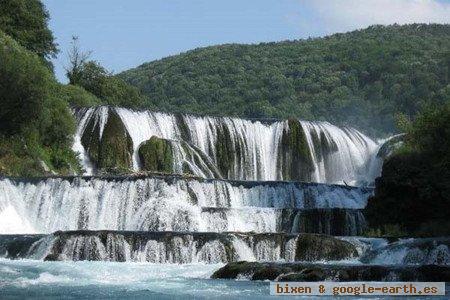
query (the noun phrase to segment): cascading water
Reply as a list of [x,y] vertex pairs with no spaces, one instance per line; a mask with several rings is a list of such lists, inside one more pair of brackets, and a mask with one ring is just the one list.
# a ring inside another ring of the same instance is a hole
[[[286,232],[313,231],[317,222],[325,224],[323,233],[333,233],[331,224],[338,224],[340,228],[350,228],[340,234],[350,234],[360,232],[365,220],[354,219],[365,205],[368,197],[371,193],[371,189],[345,187],[334,185],[278,182],[267,183],[259,182],[187,179],[179,176],[151,176],[153,177],[119,178],[50,178],[39,180],[0,179],[0,215],[6,208],[17,212],[15,220],[2,220],[4,228],[0,228],[0,232],[15,233],[48,233],[59,230],[75,230],[79,229],[102,230],[187,231],[219,232],[223,231]],[[336,214],[319,212],[318,210],[342,209]],[[336,223],[334,218],[345,219]],[[28,227],[19,226],[26,223]]]
[[[142,165],[138,153],[139,147],[153,136],[175,142],[173,149],[175,158],[173,172],[182,174],[184,161],[190,166],[190,170],[197,176],[243,180],[284,180],[292,178],[304,178],[314,182],[354,184],[373,181],[374,172],[368,172],[370,159],[376,154],[378,147],[376,142],[354,129],[337,127],[326,122],[314,122],[298,121],[305,137],[305,144],[299,146],[305,148],[310,154],[302,153],[312,158],[312,174],[301,174],[302,165],[293,170],[300,174],[287,174],[280,162],[280,158],[286,150],[285,138],[298,139],[292,132],[288,121],[267,122],[224,117],[199,117],[188,115],[178,115],[147,111],[135,111],[122,108],[98,107],[79,110],[75,112],[78,120],[78,128],[73,149],[80,152],[83,165],[88,173],[92,172],[93,167],[82,144],[83,137],[95,135],[100,139],[110,113],[118,114],[133,143],[132,167],[136,172]],[[189,152],[196,152],[195,157],[186,154],[187,147]]]

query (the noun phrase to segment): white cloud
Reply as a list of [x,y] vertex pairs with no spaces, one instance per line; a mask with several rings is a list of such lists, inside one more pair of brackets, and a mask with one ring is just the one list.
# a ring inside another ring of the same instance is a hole
[[375,24],[391,24],[396,23],[400,24],[415,23],[450,23],[450,2],[446,2],[437,0],[300,0],[302,10],[298,16],[302,26],[308,27],[313,26],[317,28],[316,31],[326,33],[346,31],[359,28],[363,28]]

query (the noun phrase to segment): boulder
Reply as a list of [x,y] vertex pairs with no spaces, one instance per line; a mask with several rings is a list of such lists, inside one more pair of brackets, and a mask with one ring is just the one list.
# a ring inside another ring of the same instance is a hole
[[[133,142],[123,122],[115,110],[109,108],[103,113],[107,115],[105,124],[101,135],[101,130],[102,122],[97,118],[91,118],[85,129],[81,138],[81,143],[88,153],[96,168],[100,170],[100,173],[105,172],[116,174],[125,173],[129,172],[132,168]],[[106,109],[103,107],[100,109]]]
[[296,281],[294,282],[326,281],[330,280],[335,281],[347,282],[356,281],[421,281],[436,282],[443,281],[448,282],[450,279],[450,266],[427,265],[421,266],[413,265],[407,266],[403,265],[389,266],[367,265],[327,264],[287,263],[263,262],[233,262],[226,265],[215,272],[211,278],[216,279],[236,279],[244,277],[253,280]]
[[330,236],[317,234],[300,234],[297,240],[297,244],[295,256],[295,261],[309,261],[332,260],[339,260],[357,257],[358,253],[356,247],[350,243]]
[[173,173],[173,149],[171,141],[153,136],[148,140],[141,144],[138,150],[139,157],[141,162],[141,166],[144,171],[149,171],[167,173]]

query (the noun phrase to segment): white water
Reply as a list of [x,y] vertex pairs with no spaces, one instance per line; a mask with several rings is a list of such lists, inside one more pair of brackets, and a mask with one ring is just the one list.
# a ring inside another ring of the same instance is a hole
[[450,238],[420,239],[408,238],[410,239],[401,239],[398,241],[391,244],[383,244],[378,247],[374,248],[371,252],[367,253],[363,260],[375,264],[412,264],[418,265],[427,264],[450,265],[450,253],[449,248],[450,242]]
[[[232,261],[294,261],[296,248],[296,236],[248,235],[249,234],[230,233],[212,236],[208,234],[170,233],[164,235],[150,233],[146,235],[138,234],[129,239],[129,236],[114,232],[110,232],[102,235],[91,235],[73,234],[68,237],[64,236],[46,236],[34,243],[24,258],[43,260],[50,254],[58,256],[59,260],[79,261],[84,260],[117,261],[125,261],[175,264],[202,263],[226,263]],[[57,252],[54,252],[54,245],[58,245]]]
[[[200,151],[213,163],[217,166],[218,160],[216,149],[216,143],[220,134],[229,133],[231,145],[228,145],[234,162],[227,174],[222,174],[224,178],[242,180],[283,180],[283,174],[279,159],[279,154],[282,149],[281,140],[284,130],[289,131],[288,121],[280,121],[269,124],[256,121],[235,118],[197,117],[189,115],[183,115],[177,118],[175,115],[157,112],[143,111],[134,111],[122,108],[110,108],[101,107],[81,110],[77,112],[79,124],[75,141],[74,150],[81,153],[82,162],[88,172],[92,170],[92,166],[86,159],[86,154],[80,143],[80,137],[85,133],[86,125],[91,118],[100,128],[98,132],[102,133],[108,114],[108,110],[114,110],[120,117],[133,142],[133,167],[137,171],[141,168],[138,153],[139,146],[153,136],[174,141],[187,142]],[[375,155],[378,147],[376,142],[354,129],[337,127],[326,122],[301,122],[313,159],[314,169],[312,180],[316,182],[327,183],[341,183],[354,184],[373,181],[373,174],[368,172],[370,159]],[[316,148],[320,146],[315,144],[312,134],[325,136],[327,141],[337,146],[337,151],[325,154],[316,153]],[[186,160],[186,155],[182,153],[175,153],[175,157],[181,158],[174,167],[175,172],[181,172],[181,165],[184,161],[192,165],[192,161]],[[209,177],[214,176],[214,169],[208,172],[200,171],[205,168],[194,167],[194,172],[196,176]],[[183,137],[183,127],[190,137]],[[177,147],[176,151],[180,151],[181,147]]]
[[[112,180],[93,178],[78,178],[72,179],[50,178],[29,183],[7,179],[0,180],[0,214],[9,216],[0,220],[0,232],[9,233],[48,233],[59,230],[90,229],[162,231],[241,231],[274,232],[280,229],[280,208],[294,209],[329,208],[363,208],[371,192],[364,189],[312,184],[278,183],[260,183],[249,186],[220,180],[204,182],[192,179],[152,177],[152,178]],[[222,212],[207,208],[225,208]]]

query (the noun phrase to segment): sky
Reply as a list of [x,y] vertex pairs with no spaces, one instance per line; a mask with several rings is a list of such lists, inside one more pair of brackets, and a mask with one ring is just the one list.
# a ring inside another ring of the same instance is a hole
[[84,51],[92,51],[91,59],[95,60],[114,73],[135,67],[143,63],[187,51],[194,48],[227,43],[255,43],[298,39],[321,36],[363,28],[373,24],[440,23],[450,23],[450,0],[183,0],[43,0],[51,16],[49,25],[59,46],[60,52],[54,62],[57,78],[62,82],[67,82],[64,69],[68,60],[67,54],[71,45],[72,36],[78,36],[80,48]]

